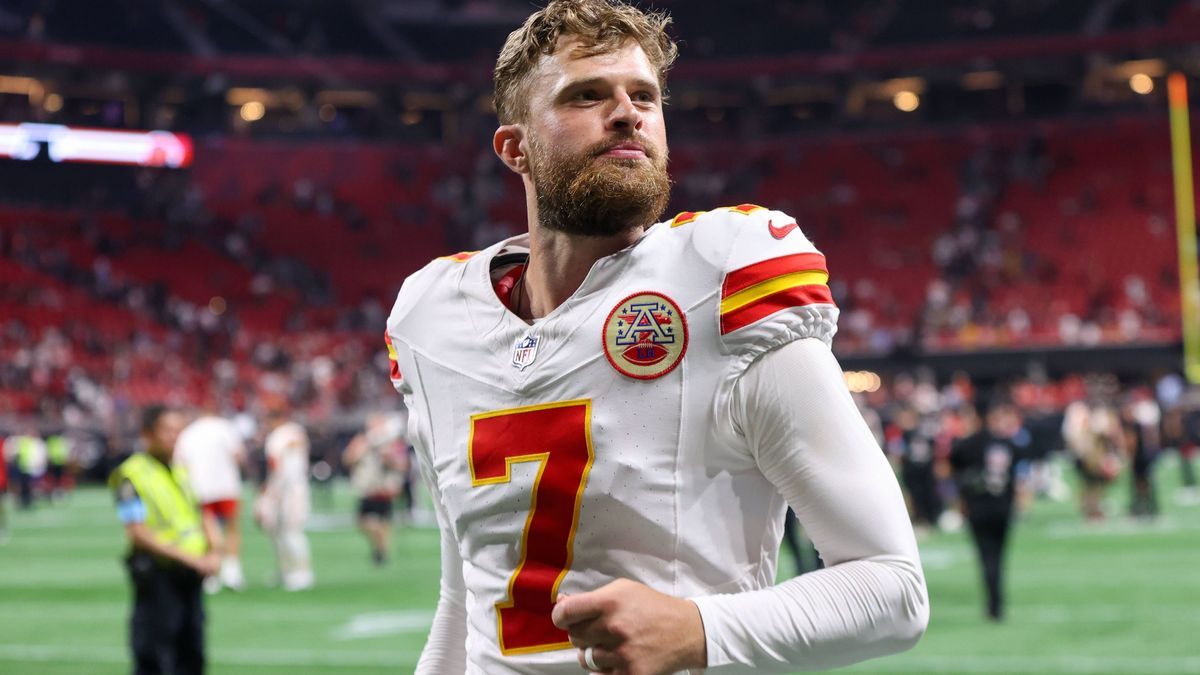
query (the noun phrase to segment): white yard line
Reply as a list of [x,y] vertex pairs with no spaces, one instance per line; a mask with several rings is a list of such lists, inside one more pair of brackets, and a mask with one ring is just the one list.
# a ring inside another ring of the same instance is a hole
[[[242,606],[214,607],[210,599],[207,609],[209,620],[220,622],[223,613],[227,611],[241,619],[279,623],[315,623],[322,624],[349,623],[375,617],[383,617],[394,622],[407,621],[414,623],[423,622],[425,630],[432,624],[432,610],[385,610],[363,613],[361,605],[323,605],[319,607],[248,607]],[[130,608],[127,601],[87,604],[63,603],[14,603],[0,602],[0,615],[21,617],[33,620],[50,619],[61,621],[123,620],[128,617]]]
[[[914,655],[870,662],[862,669],[867,672],[908,673],[1000,673],[1031,674],[1053,672],[1086,674],[1131,673],[1154,675],[1180,675],[1200,673],[1200,657],[1188,656],[1105,657],[1101,656],[1062,655],[1038,657],[974,655]],[[307,666],[396,668],[414,662],[419,655],[415,652],[345,652],[309,649],[271,649],[236,648],[211,650],[210,661],[213,665],[240,666]],[[129,662],[128,652],[122,647],[45,645],[0,645],[0,659],[20,662],[125,664]]]
[[[356,666],[396,668],[402,664],[415,662],[420,653],[399,651],[375,652],[332,651],[325,649],[310,649],[214,648],[208,653],[211,665],[245,666]],[[130,663],[129,653],[125,647],[50,645],[12,645],[0,644],[0,659],[25,662],[84,662],[114,664]]]
[[345,641],[410,633],[426,634],[432,625],[433,613],[429,611],[401,611],[399,612],[378,612],[359,614],[346,623],[331,631],[331,637],[337,641]]
[[1141,675],[1183,675],[1200,673],[1200,657],[1180,656],[1111,657],[1088,655],[1021,656],[961,655],[954,656],[915,655],[871,662],[862,672],[912,673],[976,673],[1039,674],[1048,672],[1090,674],[1114,674],[1137,673]]

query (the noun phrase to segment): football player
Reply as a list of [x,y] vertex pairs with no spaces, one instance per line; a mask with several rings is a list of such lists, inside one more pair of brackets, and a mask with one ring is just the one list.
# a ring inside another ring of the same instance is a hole
[[372,561],[377,566],[385,565],[388,555],[394,503],[403,487],[403,475],[408,469],[407,445],[403,435],[403,423],[398,417],[373,412],[367,419],[366,429],[353,437],[343,452],[342,461],[349,473],[351,485],[359,495],[358,512],[358,525],[370,544]]
[[1030,435],[1023,427],[1019,412],[1011,402],[998,396],[990,404],[984,428],[954,444],[949,459],[979,559],[987,597],[986,614],[989,620],[998,622],[1003,619],[1004,601],[1002,580],[1006,545],[1008,541],[1017,490],[1019,464],[1032,458]]
[[[386,328],[394,381],[411,411],[409,432],[434,501],[442,533],[442,591],[418,673],[671,673],[689,669],[779,671],[835,667],[909,648],[927,626],[928,600],[913,533],[897,481],[853,401],[829,346],[837,322],[824,259],[786,214],[750,204],[683,214],[656,224],[670,193],[663,108],[665,76],[677,49],[665,32],[669,18],[607,0],[554,0],[508,37],[494,72],[499,123],[493,149],[525,186],[529,232],[479,251],[436,260],[404,282]],[[792,506],[828,567],[773,586],[786,505]]]
[[309,482],[309,441],[307,433],[299,423],[289,420],[282,407],[275,407],[270,413],[267,426],[272,429],[265,441],[265,451],[267,462],[267,477],[255,508],[256,520],[272,540],[276,553],[280,580],[285,590],[298,591],[313,587],[314,579],[309,544],[304,529],[311,506]]
[[192,488],[205,514],[213,517],[218,525],[224,554],[219,575],[206,579],[206,591],[215,592],[223,585],[236,591],[244,588],[244,576],[240,560],[241,534],[239,519],[241,492],[240,468],[244,461],[244,442],[233,423],[215,414],[203,414],[193,421],[180,433],[174,453],[178,462],[187,469]]

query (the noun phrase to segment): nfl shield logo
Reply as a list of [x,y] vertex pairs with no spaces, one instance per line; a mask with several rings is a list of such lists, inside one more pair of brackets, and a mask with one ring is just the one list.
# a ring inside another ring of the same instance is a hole
[[518,340],[514,346],[514,350],[512,360],[512,365],[520,370],[524,370],[528,366],[532,364],[535,360],[540,339],[539,336],[530,334]]

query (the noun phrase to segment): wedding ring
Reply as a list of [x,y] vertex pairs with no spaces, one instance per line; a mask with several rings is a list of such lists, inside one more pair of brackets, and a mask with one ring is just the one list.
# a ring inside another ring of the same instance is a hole
[[585,648],[583,653],[584,657],[584,662],[590,671],[597,672],[601,670],[594,660],[594,648],[590,646]]

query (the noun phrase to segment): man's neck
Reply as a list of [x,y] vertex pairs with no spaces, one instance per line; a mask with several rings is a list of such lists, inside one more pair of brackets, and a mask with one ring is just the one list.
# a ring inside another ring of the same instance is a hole
[[587,237],[546,229],[535,222],[530,227],[530,258],[521,289],[521,317],[530,320],[544,317],[568,299],[580,286],[595,262],[628,247],[640,239],[644,231],[642,227],[635,227],[609,237]]
[[169,467],[171,464],[172,458],[170,454],[164,451],[156,449],[147,449],[146,454],[153,459]]

